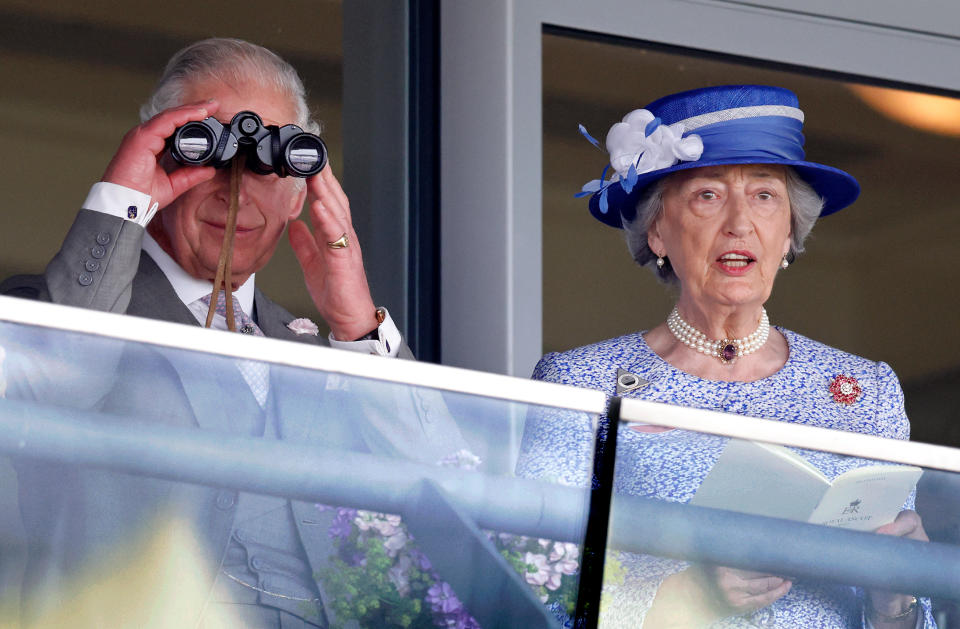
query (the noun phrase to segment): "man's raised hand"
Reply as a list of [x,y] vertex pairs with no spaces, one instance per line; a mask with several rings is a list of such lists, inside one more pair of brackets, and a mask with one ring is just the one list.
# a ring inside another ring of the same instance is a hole
[[220,106],[216,101],[211,100],[172,108],[164,111],[130,130],[124,137],[116,153],[106,169],[101,181],[121,185],[149,195],[162,209],[188,189],[215,176],[215,169],[211,167],[179,167],[168,173],[161,164],[159,159],[166,147],[166,139],[172,135],[177,128],[191,121],[200,121],[215,113]]
[[[336,340],[353,341],[378,327],[374,306],[364,269],[361,250],[353,226],[348,199],[328,164],[321,172],[307,179],[313,233],[303,220],[294,221],[289,228],[290,242],[303,271],[308,291],[318,311],[330,328]],[[336,241],[346,235],[347,247],[333,248],[327,244]]]

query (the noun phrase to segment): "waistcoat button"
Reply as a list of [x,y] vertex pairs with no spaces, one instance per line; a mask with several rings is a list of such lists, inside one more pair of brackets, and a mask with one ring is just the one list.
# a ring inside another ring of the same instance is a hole
[[225,490],[218,493],[216,499],[216,507],[222,510],[227,510],[233,507],[235,503],[235,497],[233,493]]

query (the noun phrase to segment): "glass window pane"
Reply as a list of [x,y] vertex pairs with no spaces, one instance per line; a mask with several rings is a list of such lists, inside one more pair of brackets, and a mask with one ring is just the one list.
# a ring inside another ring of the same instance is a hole
[[[577,602],[581,553],[588,515],[594,427],[604,404],[602,395],[519,379],[497,379],[500,398],[455,391],[457,383],[490,376],[420,364],[440,387],[403,384],[404,363],[261,338],[241,336],[89,312],[108,319],[115,334],[143,334],[143,325],[156,325],[156,337],[186,344],[191,333],[226,342],[231,356],[4,321],[0,323],[0,455],[4,455],[0,491],[12,514],[22,511],[23,527],[9,514],[1,521],[0,542],[8,558],[28,551],[25,613],[45,626],[141,626],[145,615],[160,613],[169,626],[194,626],[198,615],[211,627],[261,621],[259,614],[288,614],[318,625],[356,620],[363,626],[429,627],[473,618],[482,626],[554,626],[557,614],[570,615]],[[518,462],[524,423],[531,431],[573,428],[583,456],[563,462],[565,472],[556,474],[529,457]],[[65,315],[62,307],[5,299],[5,307]],[[351,371],[343,362],[360,360],[364,368]],[[0,610],[15,615],[16,600]],[[579,410],[559,401],[580,399]],[[261,404],[255,396],[259,386],[267,391]]]
[[[342,176],[342,6],[339,0],[285,2],[282,10],[272,10],[260,2],[241,0],[225,5],[174,0],[162,3],[137,2],[119,9],[115,3],[40,3],[12,0],[0,8],[0,82],[11,87],[0,92],[0,141],[7,156],[0,174],[7,210],[0,215],[0,280],[16,273],[40,273],[57,250],[92,184],[99,181],[124,134],[139,122],[138,109],[148,97],[169,56],[187,44],[211,36],[238,37],[270,48],[288,60],[299,72],[306,87],[311,114],[320,124],[336,175]],[[271,286],[271,296],[292,312],[313,312],[315,308],[303,288],[301,271],[289,246],[282,242],[270,263],[257,276]]]
[[805,115],[806,159],[844,169],[859,180],[863,193],[853,206],[816,223],[803,253],[777,280],[767,307],[772,325],[782,326],[848,352],[889,363],[902,381],[914,439],[960,447],[960,425],[947,419],[957,403],[960,327],[950,325],[960,304],[957,292],[943,289],[960,282],[960,268],[955,263],[960,225],[953,188],[960,137],[960,99],[910,92],[896,92],[810,70],[781,68],[722,56],[610,39],[582,39],[548,32],[543,35],[544,178],[543,183],[543,350],[559,351],[654,327],[665,320],[676,299],[676,291],[659,284],[648,270],[638,268],[629,255],[621,232],[591,218],[586,199],[573,197],[582,184],[599,177],[609,157],[589,144],[576,130],[581,122],[602,145],[608,129],[626,114],[670,93],[711,85],[756,83],[783,86],[797,93]]
[[[960,486],[960,450],[910,449],[914,444],[685,408],[626,400],[618,433],[617,460],[600,626],[621,626],[625,619],[685,621],[681,626],[701,626],[717,621],[718,625],[859,627],[862,612],[872,613],[864,593],[872,591],[875,602],[884,599],[883,590],[919,595],[922,614],[955,623],[960,583],[944,574],[955,574],[960,555],[959,513],[953,505]],[[909,460],[936,456],[954,472],[914,465]],[[873,534],[896,519],[904,537]],[[762,426],[764,441],[722,436],[758,432]],[[852,456],[829,451],[851,447],[876,454]],[[778,436],[785,443],[806,442],[820,446],[802,448],[777,444]],[[671,428],[678,425],[706,427],[699,430]],[[929,534],[930,544],[913,542]]]

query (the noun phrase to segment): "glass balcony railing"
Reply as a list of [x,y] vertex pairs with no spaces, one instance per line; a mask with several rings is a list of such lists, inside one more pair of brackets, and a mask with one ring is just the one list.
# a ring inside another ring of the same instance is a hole
[[[859,626],[872,592],[899,592],[920,597],[919,608],[942,627],[958,627],[954,603],[960,600],[960,452],[954,449],[815,427],[626,399],[620,401],[617,455],[608,481],[613,487],[601,625],[619,626],[625,616],[672,620],[692,626],[731,622],[731,616],[758,627]],[[875,530],[894,521],[902,509],[916,510],[930,542],[917,541],[919,535],[875,534]],[[776,599],[758,607],[755,599],[740,609],[726,603],[741,588]]]
[[[602,394],[552,385],[126,317],[5,299],[0,301],[0,346],[3,350],[0,449],[15,472],[3,475],[5,502],[19,500],[23,529],[6,516],[3,542],[7,558],[25,554],[23,615],[28,626],[182,627],[187,626],[244,626],[250,607],[266,608],[318,626],[429,627],[439,622],[496,626],[546,627],[556,624],[551,606],[571,616],[577,604],[582,545],[590,504],[588,488],[513,475],[524,421],[531,415],[569,414],[593,428],[606,403]],[[267,391],[261,405],[254,394],[256,378]],[[9,585],[17,580],[11,567],[4,576]],[[8,617],[16,611],[15,601],[7,600]]]
[[[601,392],[128,317],[0,298],[0,607],[0,627],[103,627],[241,627],[294,621],[305,627],[635,627],[654,615],[675,620],[691,610],[713,615],[716,575],[756,575],[788,590],[771,604],[734,613],[741,625],[802,627],[807,614],[839,618],[837,626],[857,626],[868,593],[888,591],[917,595],[921,609],[949,627],[952,601],[960,601],[960,452],[946,448],[619,398],[609,401]],[[917,509],[931,542],[872,533],[905,507]]]

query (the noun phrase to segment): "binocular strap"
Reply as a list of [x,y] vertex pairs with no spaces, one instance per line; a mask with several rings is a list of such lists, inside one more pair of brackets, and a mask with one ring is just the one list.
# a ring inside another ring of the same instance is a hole
[[222,288],[225,294],[226,320],[229,331],[236,331],[236,326],[234,314],[232,284],[232,256],[238,209],[239,187],[245,160],[241,153],[233,159],[231,166],[230,199],[224,234],[216,274],[213,285],[214,289],[207,315],[205,327],[209,328],[212,323],[216,308],[217,301],[216,294]]

